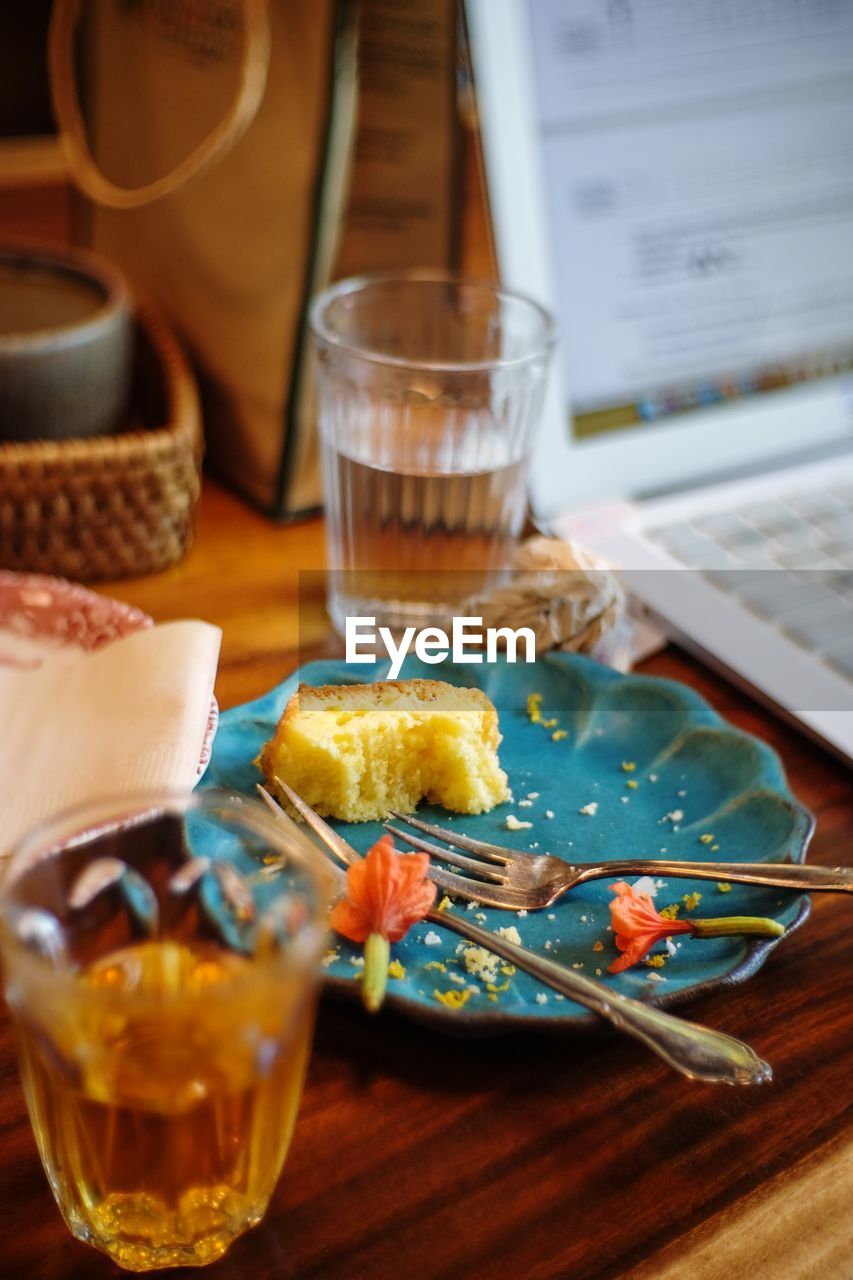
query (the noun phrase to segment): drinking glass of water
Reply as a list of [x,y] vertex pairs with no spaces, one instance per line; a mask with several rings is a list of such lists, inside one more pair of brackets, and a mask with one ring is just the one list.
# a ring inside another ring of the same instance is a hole
[[433,273],[417,272],[367,276],[341,281],[320,294],[311,305],[310,320],[318,357],[317,397],[326,509],[330,617],[341,634],[347,617],[368,616],[393,629],[445,624],[466,598],[485,589],[506,569],[526,512],[526,471],[556,332],[550,315],[538,303],[493,284]]

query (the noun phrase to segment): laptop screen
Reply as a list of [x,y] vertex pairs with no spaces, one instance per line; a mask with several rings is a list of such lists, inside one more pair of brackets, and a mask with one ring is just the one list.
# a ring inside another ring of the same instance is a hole
[[842,0],[598,0],[525,0],[535,72],[534,97],[556,304],[561,332],[562,384],[568,390],[568,429],[577,444],[686,418],[712,406],[838,375],[853,368],[853,5]]

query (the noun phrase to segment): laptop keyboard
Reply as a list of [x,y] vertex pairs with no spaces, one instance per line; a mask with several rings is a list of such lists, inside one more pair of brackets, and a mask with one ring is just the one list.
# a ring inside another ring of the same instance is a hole
[[826,488],[795,491],[771,500],[752,501],[743,506],[699,514],[693,519],[644,529],[644,534],[685,565],[697,570],[719,589],[738,598],[743,605],[849,678],[853,679],[853,483],[846,482]]

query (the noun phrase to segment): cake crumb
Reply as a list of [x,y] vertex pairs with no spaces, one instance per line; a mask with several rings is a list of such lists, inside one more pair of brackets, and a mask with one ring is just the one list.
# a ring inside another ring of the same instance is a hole
[[393,979],[406,979],[406,970],[398,959],[393,959],[388,966],[388,976]]
[[544,815],[546,819],[554,819],[554,813],[551,809],[546,810]]
[[551,735],[552,740],[556,742],[565,739],[568,735],[566,730],[562,729],[556,729]]
[[540,793],[535,791],[527,793],[527,799],[531,801],[535,800],[539,798]]
[[514,944],[521,945],[522,940],[515,925],[499,927],[496,931],[497,935],[502,937]]
[[537,1004],[543,1005],[547,1003],[549,996],[545,993],[536,993],[535,999]]
[[532,807],[533,802],[529,799],[524,798],[518,801],[519,807]]
[[702,894],[699,892],[695,892],[688,895],[682,895],[682,901],[684,902],[686,910],[690,911],[695,909],[698,905],[702,898]]
[[518,918],[526,918],[528,914],[527,909],[519,909],[516,914]]
[[709,845],[713,843],[714,839],[713,834],[709,833],[704,833],[699,836],[699,842],[705,845]]
[[533,824],[528,821],[522,821],[510,813],[505,820],[505,825],[508,830],[514,831],[518,831],[526,829],[531,829]]
[[594,801],[586,804],[579,809],[579,814],[587,816],[596,816],[598,809],[598,802]]
[[593,952],[599,952],[603,951],[604,947],[603,943],[599,940],[596,940],[593,945]]
[[425,945],[430,946],[441,945],[441,938],[436,931],[430,930],[426,935],[424,939]]
[[725,881],[721,881],[717,883],[717,891],[721,893],[726,893],[730,892],[732,887],[730,883]]

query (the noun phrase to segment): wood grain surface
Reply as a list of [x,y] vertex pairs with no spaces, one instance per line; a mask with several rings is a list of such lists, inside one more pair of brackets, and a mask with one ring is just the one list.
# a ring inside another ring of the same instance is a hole
[[[689,1083],[633,1041],[606,1033],[581,1039],[526,1036],[478,1040],[445,1038],[390,1014],[371,1019],[356,1006],[324,1002],[293,1146],[267,1219],[208,1271],[217,1280],[605,1280],[673,1280],[676,1275],[698,1280],[851,1280],[851,1142],[850,899],[816,895],[810,920],[746,984],[691,1002],[688,1015],[748,1040],[774,1067],[774,1084],[746,1091]],[[224,709],[265,692],[306,658],[340,651],[324,620],[321,580],[311,576],[299,572],[322,567],[322,527],[318,521],[284,528],[272,525],[211,482],[206,482],[195,548],[183,563],[156,577],[105,585],[104,591],[148,610],[156,619],[201,616],[224,629],[217,695]],[[38,1160],[19,1085],[6,1015],[0,1024],[0,1276],[45,1280],[118,1276],[110,1262],[71,1239],[57,1212]],[[818,816],[810,860],[827,864],[853,861],[853,795],[850,774],[818,748],[672,647],[644,664],[642,670],[686,680],[736,725],[765,737],[783,758],[794,791]]]

